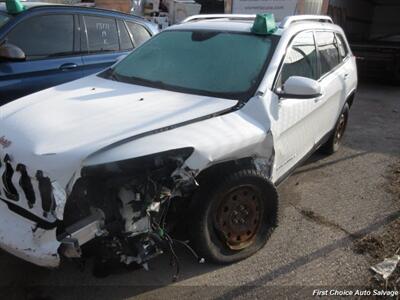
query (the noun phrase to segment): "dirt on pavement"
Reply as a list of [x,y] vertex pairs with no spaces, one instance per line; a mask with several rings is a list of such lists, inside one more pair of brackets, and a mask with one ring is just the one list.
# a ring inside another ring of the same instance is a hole
[[[383,229],[378,236],[378,234],[369,235],[356,242],[353,248],[354,252],[358,254],[367,255],[372,266],[382,261],[386,258],[391,257],[396,254],[400,254],[400,219],[398,219],[384,228]],[[378,275],[371,274],[370,282],[367,284],[369,289],[385,289],[400,290],[400,265],[398,265],[396,269],[388,279],[387,282]],[[391,168],[389,176],[388,187],[389,191],[394,194],[395,198],[399,200],[399,206],[400,204],[400,161]]]
[[400,203],[400,162],[396,163],[398,164],[393,165],[392,169],[389,175],[389,182],[390,180],[389,187],[389,191],[395,195],[399,201],[399,205]]

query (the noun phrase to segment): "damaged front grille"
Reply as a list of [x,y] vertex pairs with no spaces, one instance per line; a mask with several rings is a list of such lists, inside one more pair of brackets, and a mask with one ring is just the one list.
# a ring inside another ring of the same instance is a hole
[[21,173],[21,177],[19,181],[19,183],[23,190],[28,203],[28,207],[32,208],[36,201],[36,197],[34,192],[32,183],[25,166],[19,163],[16,169],[16,171]]
[[[10,156],[6,155],[3,162],[5,166],[4,169],[5,169],[3,174],[2,175],[2,179],[4,186],[3,190],[7,198],[14,201],[18,201],[19,200],[19,196],[15,187],[12,181],[13,175],[14,175],[14,171],[9,161],[10,161],[9,157]],[[2,166],[2,162],[0,162],[0,170]]]
[[[21,214],[30,219],[37,221],[35,217],[28,217],[33,215],[49,222],[55,222],[56,218],[52,212],[54,211],[55,203],[50,177],[45,176],[43,171],[39,170],[32,174],[32,172],[29,173],[27,168],[23,163],[13,164],[9,155],[7,154],[2,158],[0,154],[0,199],[7,203],[10,209],[14,210],[16,213]],[[27,215],[22,213],[25,209]]]

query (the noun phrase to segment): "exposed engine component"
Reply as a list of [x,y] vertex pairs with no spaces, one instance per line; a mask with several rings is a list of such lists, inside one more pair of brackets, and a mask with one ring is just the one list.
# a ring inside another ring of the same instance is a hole
[[131,190],[127,190],[126,188],[121,188],[119,194],[119,198],[122,204],[120,210],[121,216],[125,224],[124,226],[124,230],[130,237],[149,232],[151,230],[150,217],[147,213],[147,210],[144,210],[140,193],[135,193]]
[[[169,233],[173,226],[173,222],[167,222],[167,215],[176,210],[181,203],[188,202],[182,197],[196,187],[195,172],[187,169],[177,172],[192,149],[189,148],[142,158],[136,161],[122,162],[101,166],[97,166],[93,169],[84,170],[82,176],[76,183],[65,207],[64,223],[64,230],[60,230],[59,237],[61,241],[60,255],[70,258],[82,257],[81,246],[89,242],[96,244],[96,254],[101,262],[113,261],[128,265],[137,264],[148,270],[148,261],[164,252],[169,252],[171,256],[171,261],[176,268],[176,279],[179,272],[179,261],[174,249],[175,245],[182,244],[192,252],[197,260],[201,261],[187,243],[172,239]],[[146,169],[137,169],[138,165]]]

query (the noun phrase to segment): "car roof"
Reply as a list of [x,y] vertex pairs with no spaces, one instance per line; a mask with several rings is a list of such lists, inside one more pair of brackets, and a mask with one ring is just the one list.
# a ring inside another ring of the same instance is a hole
[[[42,6],[50,6],[48,5],[55,6],[62,6],[62,4],[49,3],[43,2],[22,2],[23,5],[28,9],[35,7]],[[6,6],[5,2],[0,2],[0,11],[5,12],[7,12]]]
[[[112,14],[116,14],[123,15],[135,18],[142,19],[143,21],[147,21],[147,20],[141,17],[134,15],[126,13],[120,11],[103,9],[102,8],[90,7],[82,5],[72,5],[55,3],[39,2],[22,2],[22,3],[26,8],[26,10],[37,9],[43,8],[44,9],[48,8],[49,9],[53,8],[62,9],[74,9],[79,10],[98,11]],[[0,2],[0,11],[8,13],[7,12],[6,6],[5,2]]]
[[[174,30],[205,30],[239,32],[247,33],[251,33],[251,29],[253,24],[253,20],[243,19],[244,20],[236,19],[232,19],[226,18],[220,17],[222,18],[208,19],[201,19],[183,23],[171,26],[163,31]],[[340,27],[334,24],[314,21],[306,20],[295,22],[284,28],[280,27],[280,23],[278,21],[277,25],[278,29],[272,35],[282,35],[286,31],[290,30],[291,31],[305,30],[309,29],[322,30],[328,29],[337,31]]]
[[[145,24],[148,29],[152,31],[152,34],[156,34],[159,31],[157,25],[142,17],[122,12],[118,11],[103,9],[94,7],[90,7],[79,5],[69,5],[53,3],[39,2],[22,2],[26,9],[25,11],[21,12],[21,14],[28,11],[42,9],[46,10],[47,9],[51,10],[52,9],[64,9],[73,10],[79,12],[85,12],[85,11],[93,13],[100,13],[106,15],[111,15],[115,17],[119,16],[122,17],[128,18],[133,20],[134,19],[144,25]],[[4,2],[0,2],[0,13],[7,13],[6,6]],[[17,16],[20,14],[12,15],[13,16]]]

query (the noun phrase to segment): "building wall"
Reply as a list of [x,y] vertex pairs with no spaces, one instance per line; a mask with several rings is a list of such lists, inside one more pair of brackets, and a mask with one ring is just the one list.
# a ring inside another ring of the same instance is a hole
[[81,3],[81,0],[29,0],[29,2],[44,2],[48,3],[63,4],[74,4]]
[[395,33],[399,34],[400,30],[400,3],[399,6],[387,6],[379,5],[375,6],[370,31],[370,37],[374,37],[392,33],[395,34]]
[[[278,21],[282,18],[289,15],[298,14],[326,14],[328,8],[329,0],[224,0],[225,4],[225,13],[230,13],[239,7],[243,8],[236,12],[250,14],[267,12],[271,12],[275,13],[275,16]],[[195,0],[201,3],[201,1],[205,2],[207,0]],[[246,5],[253,8],[246,9]],[[242,2],[242,4],[238,4],[238,2]]]
[[132,6],[132,1],[130,0],[95,0],[95,3],[96,7],[113,10],[121,11],[126,13],[130,13]]
[[347,35],[350,40],[357,41],[368,39],[371,28],[372,20],[374,13],[374,7],[371,3],[364,0],[330,0],[328,10],[328,14],[331,15],[335,23],[339,24],[346,32]]
[[297,7],[297,14],[326,14],[329,2],[329,0],[298,0]]

